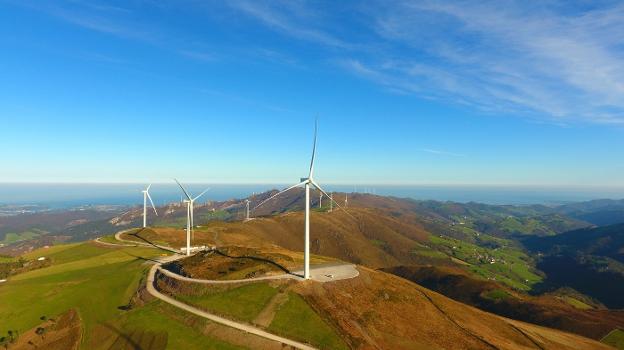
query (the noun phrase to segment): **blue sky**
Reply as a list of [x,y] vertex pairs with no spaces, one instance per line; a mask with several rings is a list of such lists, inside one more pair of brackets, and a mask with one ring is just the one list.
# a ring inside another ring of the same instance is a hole
[[0,0],[0,112],[1,182],[129,182],[168,181],[175,176],[186,182],[263,183],[290,183],[305,175],[309,162],[314,116],[319,116],[318,179],[326,183],[431,184],[488,184],[622,187],[624,131],[624,5],[620,2],[489,2],[281,1],[58,1]]

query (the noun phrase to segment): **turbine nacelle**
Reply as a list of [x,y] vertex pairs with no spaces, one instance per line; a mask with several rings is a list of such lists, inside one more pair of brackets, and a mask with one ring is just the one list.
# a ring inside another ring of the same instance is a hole
[[187,255],[190,255],[190,248],[191,236],[194,225],[193,205],[195,201],[199,198],[211,188],[208,188],[201,193],[197,197],[192,197],[189,193],[180,182],[176,179],[174,179],[179,186],[182,190],[187,199],[183,199],[183,203],[187,203],[187,245],[186,249]]

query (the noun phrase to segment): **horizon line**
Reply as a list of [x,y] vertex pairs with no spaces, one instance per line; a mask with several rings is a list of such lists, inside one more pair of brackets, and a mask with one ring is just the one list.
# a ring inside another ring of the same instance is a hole
[[[351,182],[322,182],[326,185],[331,186],[369,186],[398,187],[405,186],[438,187],[479,187],[502,188],[553,188],[568,189],[572,188],[581,189],[619,189],[624,190],[624,185],[605,185],[585,184],[581,185],[575,184],[524,184],[492,183],[488,184],[480,183],[428,183],[422,182],[400,183]],[[175,185],[173,179],[171,182],[165,181],[156,181],[152,182],[146,181],[50,181],[0,181],[0,185],[144,185],[148,184],[157,185]],[[272,181],[262,182],[237,182],[215,181],[186,181],[183,183],[194,185],[200,184],[221,185],[240,185],[244,186],[265,185],[289,185],[289,182],[276,182]]]

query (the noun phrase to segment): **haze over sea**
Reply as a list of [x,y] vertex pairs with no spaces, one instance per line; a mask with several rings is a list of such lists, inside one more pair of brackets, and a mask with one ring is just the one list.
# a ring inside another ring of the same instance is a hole
[[[327,191],[368,193],[425,200],[468,202],[472,201],[490,204],[513,204],[517,205],[538,204],[556,204],[605,198],[616,199],[624,198],[624,188],[592,187],[559,187],[447,185],[331,185],[323,185]],[[0,188],[0,205],[39,205],[57,209],[68,208],[87,205],[137,205],[142,203],[143,198],[141,192],[146,186],[141,184],[69,184],[37,183],[29,184],[1,183]],[[211,188],[199,201],[222,200],[241,198],[272,189],[282,189],[289,184],[204,184],[194,183],[186,186],[192,195],[197,195],[206,188]],[[155,183],[149,191],[156,205],[161,205],[181,200],[181,191],[175,184]]]

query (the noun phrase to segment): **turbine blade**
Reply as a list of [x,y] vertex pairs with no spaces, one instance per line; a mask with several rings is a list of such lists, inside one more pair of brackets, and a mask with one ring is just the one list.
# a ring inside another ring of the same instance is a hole
[[150,191],[149,190],[152,184],[149,184],[147,188],[146,187],[146,191]]
[[193,197],[193,201],[194,201],[200,197],[204,194],[209,190],[211,189],[209,188],[208,188],[205,190],[197,196],[194,199]]
[[263,201],[253,208],[252,210],[254,210],[261,206],[270,200],[283,193],[297,187],[302,185],[306,183],[307,180],[306,180],[292,186],[283,190],[268,198]]
[[315,121],[314,137],[313,146],[313,150],[312,154],[310,167],[309,178],[312,178],[313,174],[314,166],[315,154],[316,148],[317,134],[318,122],[316,118]]
[[146,192],[148,198],[157,217],[158,215],[158,214],[155,207],[154,203],[149,193],[150,192]]
[[176,182],[180,187],[188,199],[191,200],[191,197],[184,187],[182,186],[178,180],[174,178],[174,179]]
[[316,182],[312,181],[311,182],[315,187],[332,201],[337,207],[341,209],[352,218],[357,220],[354,216],[347,212],[346,209],[341,206],[323,190]]

